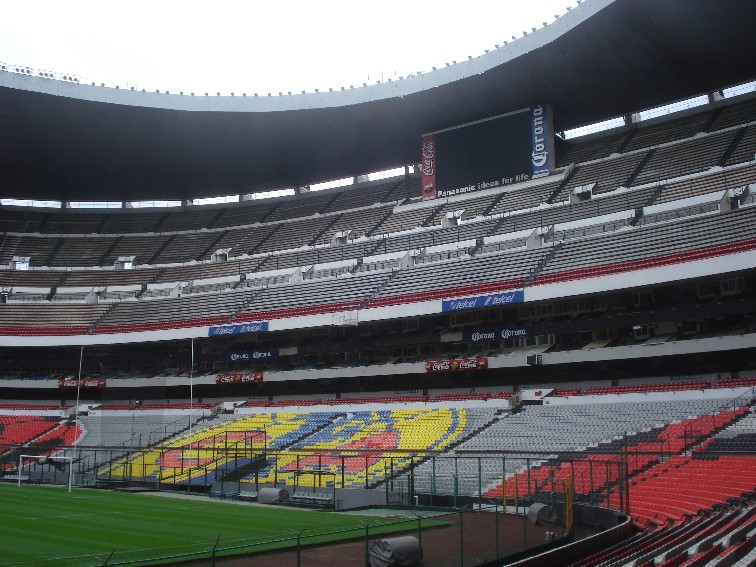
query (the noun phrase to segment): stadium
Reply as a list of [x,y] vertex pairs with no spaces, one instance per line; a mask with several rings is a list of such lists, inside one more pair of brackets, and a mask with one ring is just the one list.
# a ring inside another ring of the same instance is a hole
[[425,565],[529,565],[756,566],[756,104],[753,27],[756,5],[750,1],[583,0],[555,19],[476,57],[395,80],[299,94],[164,92],[88,82],[76,75],[0,62],[0,445],[2,565]]

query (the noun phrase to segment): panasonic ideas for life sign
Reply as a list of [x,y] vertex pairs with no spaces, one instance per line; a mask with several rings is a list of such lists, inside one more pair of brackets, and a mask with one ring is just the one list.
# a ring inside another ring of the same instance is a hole
[[423,198],[446,197],[482,190],[506,186],[551,173],[554,168],[554,135],[552,109],[546,104],[537,104],[532,107],[495,117],[423,135],[421,161]]
[[449,300],[442,301],[442,312],[449,312],[472,309],[501,306],[523,302],[524,298],[523,290],[507,292]]

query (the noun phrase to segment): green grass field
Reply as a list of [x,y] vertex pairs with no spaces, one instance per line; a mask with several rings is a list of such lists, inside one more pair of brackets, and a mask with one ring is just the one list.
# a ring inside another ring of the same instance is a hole
[[[171,563],[203,557],[177,556],[210,550],[220,535],[218,549],[238,547],[234,550],[221,551],[220,556],[297,546],[291,532],[304,529],[302,545],[353,538],[364,537],[364,525],[359,520],[371,521],[370,536],[414,529],[416,520],[399,523],[396,519],[368,517],[339,513],[312,511],[288,508],[254,506],[207,500],[202,497],[184,499],[76,488],[71,494],[61,487],[39,486],[20,486],[0,484],[0,565],[43,565],[70,566],[103,564],[106,558],[115,550],[109,564],[161,557]],[[442,523],[428,519],[423,521],[423,527]]]

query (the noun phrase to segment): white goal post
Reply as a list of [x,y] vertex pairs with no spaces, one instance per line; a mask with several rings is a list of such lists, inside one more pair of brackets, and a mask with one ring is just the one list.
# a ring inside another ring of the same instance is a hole
[[44,455],[21,454],[19,457],[19,462],[17,472],[17,486],[21,487],[21,480],[23,464],[23,459],[34,459],[37,464],[39,464],[40,459],[44,459],[45,463],[48,461],[69,461],[68,490],[69,494],[72,490],[73,466],[76,459],[70,456],[58,456],[52,457]]

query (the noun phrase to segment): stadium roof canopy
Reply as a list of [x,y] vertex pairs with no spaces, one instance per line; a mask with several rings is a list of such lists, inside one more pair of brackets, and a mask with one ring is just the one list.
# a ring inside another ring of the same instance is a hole
[[0,169],[3,173],[3,197],[86,201],[176,199],[250,193],[311,184],[419,162],[421,134],[545,102],[553,106],[557,132],[754,79],[754,0],[587,0],[542,28],[480,56],[396,81],[320,93],[272,95],[141,92],[39,77],[35,70],[0,72]]

